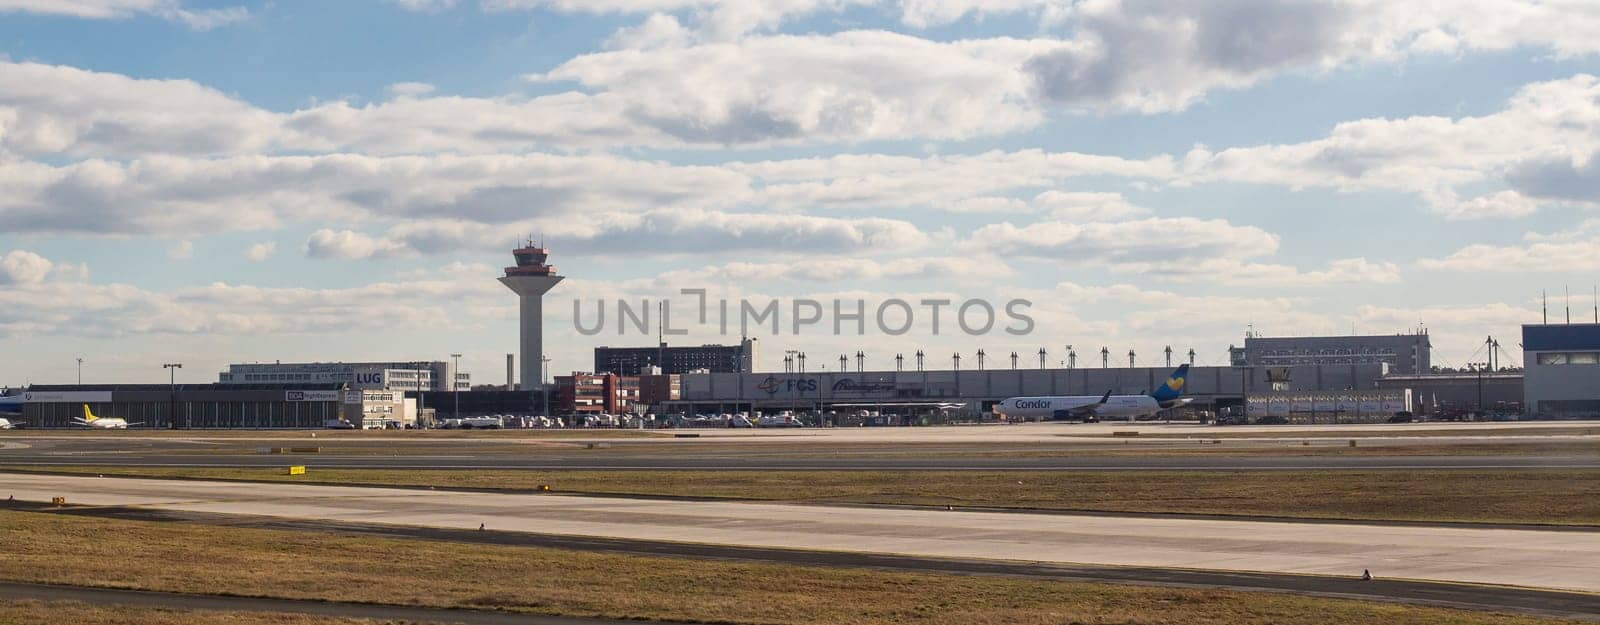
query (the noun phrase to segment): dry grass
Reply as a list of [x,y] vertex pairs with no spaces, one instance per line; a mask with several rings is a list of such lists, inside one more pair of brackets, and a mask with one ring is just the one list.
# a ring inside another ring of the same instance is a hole
[[535,490],[542,484],[562,493],[700,497],[757,500],[957,506],[1138,513],[1168,513],[1332,519],[1600,525],[1600,469],[1271,471],[1141,471],[1137,472],[1009,471],[587,471],[316,469],[303,476],[286,476],[281,469],[235,468],[49,467],[41,471],[151,477],[178,477],[285,482]]
[[1383,624],[1534,625],[1558,620],[1264,593],[1151,587],[758,564],[557,550],[88,518],[0,510],[0,532],[13,547],[0,562],[0,579],[90,586],[433,606],[487,608],[576,616],[769,624],[827,623],[840,625],[1135,623],[1321,625],[1361,623]]
[[326,617],[300,614],[166,609],[119,606],[92,606],[76,602],[6,601],[0,599],[0,624],[103,625],[380,625],[400,625],[396,622]]
[[[1425,424],[1405,424],[1358,427],[1323,426],[1330,429],[1300,429],[1308,426],[1285,426],[1285,430],[1262,430],[1254,428],[1244,431],[1236,431],[1224,426],[1206,428],[1204,432],[1192,433],[1163,432],[1146,430],[1141,432],[1140,437],[1170,438],[1341,438],[1394,437],[1474,437],[1483,436],[1506,437],[1541,436],[1600,436],[1600,426],[1590,425],[1540,425],[1536,427],[1510,427],[1490,423],[1472,424],[1459,424],[1449,423],[1432,426]],[[1140,426],[1134,425],[1123,429],[1140,430]],[[1112,436],[1107,433],[1086,436]]]

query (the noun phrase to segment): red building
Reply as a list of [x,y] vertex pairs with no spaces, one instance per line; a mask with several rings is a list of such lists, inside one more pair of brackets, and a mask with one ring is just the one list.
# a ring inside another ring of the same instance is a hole
[[555,377],[557,409],[560,413],[617,413],[615,399],[619,378],[613,374],[575,373],[571,375]]
[[571,375],[555,376],[556,394],[556,410],[561,413],[594,413],[619,414],[629,412],[636,405],[648,405],[681,399],[679,375],[620,376],[608,373],[575,373]]

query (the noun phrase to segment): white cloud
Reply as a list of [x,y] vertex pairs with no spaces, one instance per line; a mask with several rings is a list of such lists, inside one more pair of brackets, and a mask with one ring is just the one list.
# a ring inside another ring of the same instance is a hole
[[[1162,156],[1141,160],[1068,152],[1049,152],[1031,149],[1012,152],[989,151],[981,154],[916,157],[863,154],[848,154],[829,157],[725,164],[726,168],[752,176],[758,185],[761,201],[786,209],[828,208],[833,209],[934,208],[956,212],[1064,212],[1063,217],[1086,217],[1089,212],[1105,218],[1127,212],[1120,197],[1110,193],[1088,195],[1081,192],[1051,192],[1075,178],[1099,176],[1162,179],[1176,177],[1176,166],[1170,157]],[[999,195],[1045,188],[1029,203]]]
[[403,253],[404,247],[392,241],[374,238],[364,234],[348,230],[336,231],[328,229],[319,229],[311,234],[305,242],[304,251],[308,257],[323,259],[360,259],[392,257]]
[[450,217],[482,223],[506,224],[543,217],[574,215],[586,211],[624,212],[685,206],[720,208],[751,197],[747,176],[716,167],[680,166],[602,156],[511,155],[374,157],[342,155],[191,159],[153,157],[125,163],[91,160],[59,167],[0,159],[0,183],[8,192],[0,197],[0,217],[11,231],[189,236],[217,232],[274,228],[289,222]]
[[829,282],[898,280],[938,280],[943,281],[990,280],[1012,276],[1015,272],[1000,259],[992,256],[978,255],[959,257],[906,257],[882,260],[867,258],[809,258],[803,262],[767,263],[735,262],[699,270],[668,272],[654,279],[669,284],[683,284],[696,281],[723,283],[768,283],[774,280],[813,282]]
[[733,145],[810,140],[857,141],[897,138],[959,138],[1008,132],[1037,125],[1043,113],[1029,101],[1030,80],[1021,67],[1028,58],[1066,44],[1044,40],[989,39],[942,43],[883,31],[854,31],[828,35],[758,37],[676,48],[614,50],[578,56],[533,79],[575,81],[622,103],[622,113],[635,123],[688,144]]
[[245,252],[245,257],[256,262],[263,262],[269,259],[276,251],[276,242],[263,242],[251,245]]
[[431,84],[419,82],[399,82],[387,86],[386,91],[392,95],[407,97],[418,97],[426,95],[434,91],[435,87]]
[[1151,272],[1161,279],[1176,281],[1197,281],[1238,286],[1309,287],[1345,284],[1394,284],[1403,281],[1399,266],[1392,262],[1374,261],[1361,257],[1330,260],[1323,269],[1304,271],[1290,265],[1244,262],[1234,259],[1214,259],[1182,264],[1170,263],[1153,268]]
[[167,255],[170,259],[177,260],[186,260],[192,258],[194,250],[192,241],[186,239],[174,242],[168,246]]
[[[317,238],[331,249],[312,256],[327,258],[365,258],[407,253],[435,254],[468,250],[486,251],[503,249],[507,232],[538,232],[548,240],[560,242],[564,254],[609,255],[625,252],[636,257],[681,254],[712,255],[756,251],[777,254],[860,253],[901,253],[917,250],[929,243],[929,236],[909,222],[882,218],[847,219],[815,216],[730,213],[686,209],[645,211],[641,213],[588,213],[580,219],[546,219],[502,225],[443,220],[416,220],[397,225],[378,238],[353,232],[327,233]],[[351,249],[343,254],[333,249]]]
[[122,19],[142,14],[155,16],[182,23],[196,30],[206,30],[246,19],[250,16],[244,7],[232,7],[197,10],[187,9],[177,0],[0,0],[0,13],[13,12],[65,16],[88,19]]
[[29,284],[36,284],[42,282],[51,272],[53,263],[44,257],[32,252],[24,250],[13,250],[0,257],[0,284],[6,285]]
[[1049,190],[1041,193],[1034,197],[1031,204],[1053,218],[1068,221],[1106,221],[1124,219],[1139,216],[1150,211],[1131,204],[1120,193],[1094,192],[1068,192]]
[[[1183,156],[1181,182],[1225,181],[1356,190],[1384,189],[1415,193],[1427,200],[1434,211],[1449,218],[1516,217],[1532,213],[1537,205],[1529,196],[1568,199],[1585,187],[1579,167],[1600,149],[1600,80],[1588,74],[1571,78],[1530,84],[1520,89],[1503,110],[1485,116],[1456,118],[1414,117],[1399,119],[1368,119],[1338,124],[1327,137],[1303,143],[1232,148],[1214,152],[1202,147]],[[1509,192],[1497,192],[1463,201],[1458,199],[1456,188],[1503,181],[1513,187]]]
[[0,147],[28,154],[213,154],[262,151],[270,146],[278,130],[278,116],[189,80],[135,79],[124,75],[33,63],[0,62]]
[[1223,220],[1204,220],[1192,218],[1148,218],[1139,220],[1108,223],[1041,222],[1022,227],[1007,222],[981,227],[973,233],[965,247],[1007,257],[1022,257],[1052,260],[1066,264],[1102,264],[1126,271],[1158,271],[1210,259],[1235,259],[1273,254],[1278,248],[1278,237],[1254,226],[1235,226]]
[[1467,272],[1547,272],[1600,271],[1600,220],[1590,219],[1575,227],[1556,235],[1526,234],[1522,245],[1473,244],[1465,246],[1443,258],[1421,259],[1418,264],[1425,269]]

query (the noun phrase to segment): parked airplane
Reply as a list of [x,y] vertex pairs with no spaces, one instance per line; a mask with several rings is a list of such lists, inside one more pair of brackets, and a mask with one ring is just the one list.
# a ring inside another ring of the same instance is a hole
[[25,422],[13,422],[5,418],[0,418],[0,430],[7,430],[14,429],[20,425],[25,425]]
[[1019,397],[1006,399],[995,406],[995,411],[1010,418],[1023,418],[1042,417],[1054,420],[1072,420],[1095,421],[1105,417],[1124,417],[1130,419],[1154,414],[1162,410],[1187,404],[1193,399],[1181,397],[1189,367],[1186,363],[1177,368],[1160,388],[1148,395],[1114,395],[1109,390],[1102,396],[1057,396]]
[[129,423],[125,419],[118,417],[98,417],[94,415],[88,405],[84,403],[83,408],[84,417],[78,418],[74,418],[74,423],[78,425],[101,429],[126,429],[130,426],[143,424],[140,422]]

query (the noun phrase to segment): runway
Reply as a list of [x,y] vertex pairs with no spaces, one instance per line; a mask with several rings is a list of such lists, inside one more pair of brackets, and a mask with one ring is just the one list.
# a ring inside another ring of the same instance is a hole
[[556,495],[497,494],[303,485],[249,484],[15,474],[7,476],[1,492],[34,502],[62,495],[72,504],[330,521],[379,527],[391,525],[460,530],[486,525],[491,530],[625,540],[711,544],[751,548],[882,554],[927,558],[1232,571],[1350,578],[1369,568],[1378,577],[1600,592],[1600,532],[1428,527],[942,511],[753,503],[642,500]]

